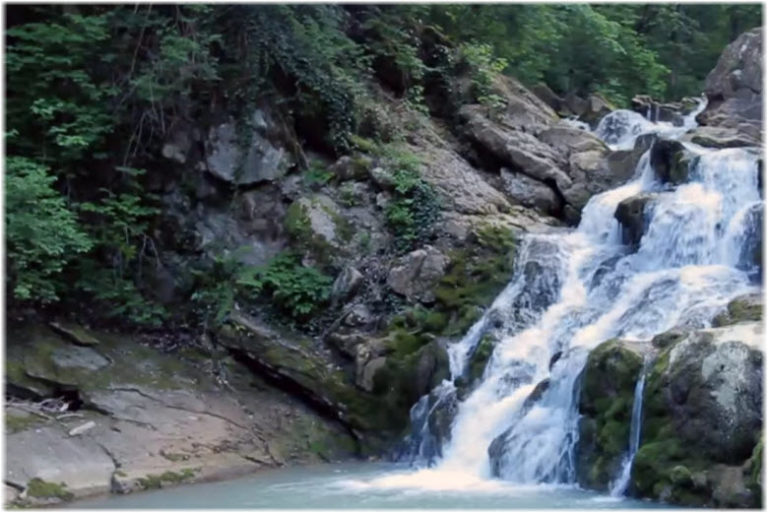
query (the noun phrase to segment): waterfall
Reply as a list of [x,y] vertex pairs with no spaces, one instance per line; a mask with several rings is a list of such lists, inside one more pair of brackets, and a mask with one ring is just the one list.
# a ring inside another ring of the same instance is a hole
[[[677,186],[660,183],[651,167],[648,151],[639,161],[634,177],[626,184],[590,198],[577,229],[563,229],[523,236],[510,283],[462,340],[449,347],[452,377],[413,407],[414,441],[420,453],[431,453],[433,471],[470,479],[498,478],[519,483],[575,483],[575,448],[578,443],[578,379],[591,349],[611,337],[648,342],[654,335],[679,326],[704,327],[733,297],[756,290],[754,260],[749,258],[749,248],[754,246],[762,216],[763,203],[758,186],[758,152],[745,148],[711,150],[687,143],[686,148],[695,155],[688,182]],[[683,126],[652,122],[631,111],[614,111],[601,120],[595,131],[612,149],[632,148],[637,137],[650,132],[674,140],[695,126],[695,117],[704,107],[704,102],[684,119]],[[622,243],[620,225],[613,216],[619,202],[642,192],[654,195],[645,210],[647,228],[636,250]],[[479,383],[460,401],[452,381],[463,374],[472,351],[484,333],[491,333],[497,342]],[[451,406],[453,414],[449,437],[438,444],[429,427],[429,415],[439,404]]]
[[611,486],[610,490],[610,494],[617,497],[625,494],[630,478],[632,465],[640,443],[642,415],[644,386],[646,378],[648,360],[646,359],[635,387],[634,394],[630,428],[628,450],[622,462],[621,470],[618,477]]

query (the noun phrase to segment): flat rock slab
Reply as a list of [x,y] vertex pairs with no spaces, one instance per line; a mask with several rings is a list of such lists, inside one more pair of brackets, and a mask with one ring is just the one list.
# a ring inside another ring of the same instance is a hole
[[54,365],[61,367],[77,367],[90,370],[97,370],[110,364],[109,360],[93,349],[86,347],[73,346],[75,347],[59,348],[54,350],[51,355]]
[[32,479],[37,478],[47,482],[64,484],[67,490],[77,497],[109,492],[110,488],[110,480],[115,467],[114,462],[98,444],[87,438],[70,438],[64,431],[57,427],[50,426],[19,432],[6,437],[6,466],[5,481],[23,487]]

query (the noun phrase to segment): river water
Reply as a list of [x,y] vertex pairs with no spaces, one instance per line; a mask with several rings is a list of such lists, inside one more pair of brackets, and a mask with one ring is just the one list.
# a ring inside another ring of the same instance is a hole
[[453,480],[430,470],[413,471],[401,465],[381,463],[348,463],[310,466],[267,471],[246,477],[227,481],[180,486],[173,488],[121,496],[113,496],[70,503],[67,507],[82,509],[126,508],[223,509],[235,508],[340,509],[532,509],[567,508],[583,509],[658,508],[658,504],[599,495],[570,486],[518,486],[498,480],[481,480],[458,475]]

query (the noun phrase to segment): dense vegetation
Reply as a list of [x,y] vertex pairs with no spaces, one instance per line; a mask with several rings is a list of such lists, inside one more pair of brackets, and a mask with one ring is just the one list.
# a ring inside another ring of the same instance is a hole
[[[6,226],[8,259],[7,296],[13,305],[89,305],[100,317],[118,317],[140,325],[158,324],[171,314],[152,296],[145,269],[163,250],[158,236],[161,205],[152,185],[163,171],[159,158],[165,136],[178,121],[193,119],[205,124],[209,105],[226,102],[231,110],[243,110],[258,102],[279,97],[293,114],[296,130],[315,150],[337,156],[370,139],[384,147],[393,140],[392,130],[377,119],[377,104],[368,85],[375,77],[419,112],[435,110],[428,100],[433,88],[447,86],[461,72],[471,76],[473,99],[491,106],[499,104],[488,88],[493,74],[503,71],[529,84],[544,82],[558,94],[601,92],[620,105],[642,92],[667,100],[697,93],[722,48],[742,31],[761,22],[760,4],[726,5],[437,5],[379,6],[279,5],[139,5],[131,6],[11,6],[7,7],[6,70]],[[197,282],[189,313],[198,321],[214,322],[225,315],[235,295],[271,297],[290,318],[309,316],[327,296],[331,277],[286,253],[263,269],[245,269],[224,260],[205,263],[189,273]],[[385,215],[403,249],[424,237],[423,229],[436,218],[435,198],[405,159],[397,176],[397,198]]]

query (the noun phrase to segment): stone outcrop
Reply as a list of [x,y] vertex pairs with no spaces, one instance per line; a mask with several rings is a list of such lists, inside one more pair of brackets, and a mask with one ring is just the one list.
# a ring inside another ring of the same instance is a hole
[[[208,172],[220,179],[236,185],[250,185],[255,183],[273,181],[285,175],[287,171],[294,163],[293,158],[280,142],[280,138],[284,138],[286,129],[272,119],[274,115],[267,109],[257,109],[252,112],[250,117],[240,126],[234,119],[230,119],[211,128],[206,143],[206,155],[205,162]],[[240,139],[247,137],[247,141],[244,145]],[[168,150],[170,156],[178,153]]]
[[757,146],[761,144],[761,135],[759,130],[753,125],[745,124],[736,128],[732,127],[718,126],[699,126],[681,138],[682,141],[690,142],[702,146],[716,148],[727,148]]
[[389,272],[387,279],[387,283],[391,289],[412,301],[417,301],[428,303],[433,302],[435,298],[433,290],[439,279],[443,277],[450,259],[431,246],[426,246],[422,249],[416,250],[402,257]]
[[[628,180],[634,172],[634,166],[624,164],[621,159],[608,159],[610,153],[606,145],[592,134],[542,115],[538,105],[529,104],[530,113],[508,111],[497,117],[490,116],[480,105],[466,105],[460,109],[459,116],[463,122],[461,132],[484,157],[486,168],[504,169],[501,180],[508,196],[513,203],[536,208],[543,212],[565,218],[570,223],[577,223],[582,209],[591,196],[612,188]],[[519,116],[524,119],[535,118],[539,122],[529,126],[519,122]],[[606,113],[607,106],[601,103],[598,111]]]
[[653,193],[642,193],[621,201],[617,206],[614,216],[620,222],[622,229],[622,238],[623,242],[637,248],[647,228],[648,211],[647,211],[655,196]]
[[679,339],[661,352],[648,376],[645,390],[641,445],[632,470],[631,489],[635,495],[687,505],[706,505],[720,507],[756,507],[760,501],[760,483],[755,481],[753,470],[754,458],[762,431],[762,417],[763,332],[762,323],[746,322],[731,326],[693,331]]
[[[75,338],[61,336],[40,324],[12,327],[7,338],[6,383],[16,398],[6,405],[7,452],[4,480],[20,493],[15,499],[19,505],[45,505],[95,494],[118,493],[169,486],[174,484],[224,478],[288,464],[347,458],[356,453],[356,442],[344,425],[319,416],[299,401],[263,383],[254,389],[254,377],[248,370],[225,353],[207,353],[200,349],[189,349],[179,354],[165,354],[122,336],[93,332],[68,324],[56,326],[89,342],[88,346],[76,345]],[[41,408],[39,400],[60,397],[56,407]]]
[[577,480],[581,486],[606,491],[612,481],[619,472],[628,447],[635,386],[643,367],[643,356],[637,347],[623,341],[614,339],[604,342],[590,352],[581,380],[579,407],[579,442],[576,453],[577,465]]
[[669,183],[677,185],[688,181],[690,171],[695,159],[694,155],[686,149],[682,143],[675,140],[659,139],[652,145],[650,156],[650,163],[656,175],[662,183]]
[[701,124],[730,129],[741,134],[746,138],[760,141],[762,137],[762,117],[763,105],[762,94],[763,60],[762,45],[763,41],[762,28],[758,27],[742,34],[723,51],[715,67],[707,76],[705,90],[709,103],[706,109],[698,118]]

